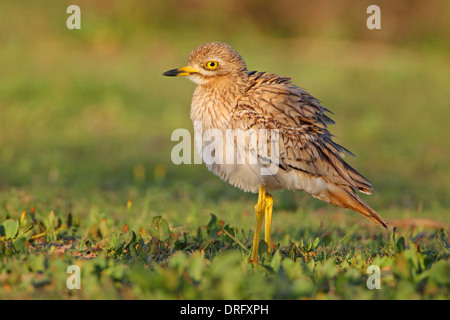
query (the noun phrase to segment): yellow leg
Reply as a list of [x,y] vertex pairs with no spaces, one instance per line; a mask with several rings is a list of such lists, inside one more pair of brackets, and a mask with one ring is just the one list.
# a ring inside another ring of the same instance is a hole
[[270,194],[266,194],[265,199],[266,204],[265,209],[265,242],[267,243],[268,247],[268,252],[271,252],[271,223],[272,219],[273,203],[273,198]]
[[254,262],[257,262],[258,256],[258,250],[261,227],[264,216],[266,204],[265,198],[266,196],[265,191],[265,187],[264,185],[260,185],[259,191],[259,195],[257,204],[255,206],[256,221],[255,230],[253,241],[251,256],[250,260]]

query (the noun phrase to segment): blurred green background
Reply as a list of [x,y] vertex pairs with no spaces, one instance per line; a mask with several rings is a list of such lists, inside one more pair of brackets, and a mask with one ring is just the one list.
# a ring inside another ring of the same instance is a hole
[[[285,298],[412,299],[449,298],[449,246],[446,234],[450,220],[450,141],[449,137],[450,65],[450,0],[324,1],[239,1],[174,0],[158,1],[51,1],[0,1],[0,298],[162,299],[281,299]],[[398,230],[386,236],[383,230],[358,214],[325,204],[301,192],[276,192],[272,236],[277,249],[274,256],[265,254],[257,268],[246,262],[245,247],[249,248],[256,196],[236,189],[221,181],[202,165],[174,165],[171,160],[171,131],[183,127],[192,132],[189,110],[194,84],[184,79],[162,77],[163,71],[186,65],[189,53],[198,45],[214,40],[227,42],[243,56],[249,69],[289,76],[334,112],[335,125],[329,128],[339,142],[358,156],[347,160],[374,184],[374,194],[363,198]],[[382,267],[383,290],[369,291],[365,286],[367,266],[373,263]],[[73,292],[65,287],[68,264],[82,265],[82,290]],[[67,7],[73,3],[81,7],[81,30],[66,29]],[[381,30],[366,29],[367,7],[373,3],[381,7]],[[236,241],[223,233],[236,231]]]
[[[0,6],[0,208],[5,216],[18,216],[21,211],[33,207],[42,211],[72,212],[83,217],[98,209],[114,219],[122,219],[126,201],[131,198],[140,218],[135,223],[141,223],[154,214],[168,216],[174,225],[199,224],[211,212],[230,217],[235,224],[250,227],[253,223],[253,196],[234,189],[214,176],[202,165],[173,165],[170,158],[170,150],[176,143],[170,140],[171,132],[178,128],[193,129],[188,113],[194,85],[190,81],[163,77],[161,72],[186,65],[188,54],[198,45],[215,40],[227,42],[243,56],[250,70],[266,71],[292,77],[294,83],[306,89],[334,112],[333,119],[338,123],[330,129],[337,136],[336,140],[358,156],[347,160],[374,183],[374,195],[364,199],[389,220],[412,216],[448,221],[450,202],[450,145],[448,120],[450,95],[450,36],[450,1],[376,1],[381,8],[381,30],[368,30],[366,9],[373,1],[201,1],[1,1]],[[283,192],[276,194],[276,210],[308,215],[313,211],[341,212],[302,193]],[[81,7],[81,30],[68,30],[66,9],[72,3]]]

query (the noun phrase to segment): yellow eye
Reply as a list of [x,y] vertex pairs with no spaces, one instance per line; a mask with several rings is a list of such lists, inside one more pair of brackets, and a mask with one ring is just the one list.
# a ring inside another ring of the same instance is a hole
[[219,64],[217,61],[209,61],[205,64],[205,68],[210,69],[208,70],[213,70],[218,68]]

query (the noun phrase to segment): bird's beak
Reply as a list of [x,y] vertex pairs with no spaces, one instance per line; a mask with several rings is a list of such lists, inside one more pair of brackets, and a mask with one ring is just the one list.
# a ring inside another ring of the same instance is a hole
[[189,66],[170,70],[163,73],[164,76],[186,76],[190,75],[194,73],[198,73],[198,71],[193,68]]

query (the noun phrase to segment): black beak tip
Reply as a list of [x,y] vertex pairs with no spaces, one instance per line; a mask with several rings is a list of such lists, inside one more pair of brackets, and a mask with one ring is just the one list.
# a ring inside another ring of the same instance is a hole
[[167,71],[162,74],[165,76],[177,76],[179,72],[178,73],[178,69],[174,69]]

